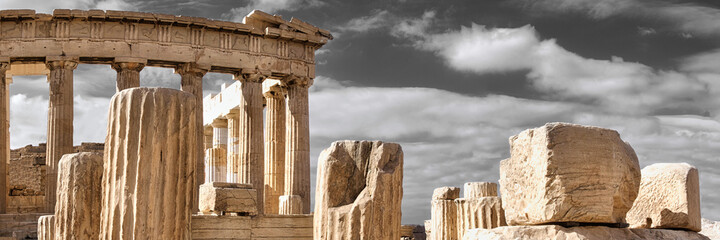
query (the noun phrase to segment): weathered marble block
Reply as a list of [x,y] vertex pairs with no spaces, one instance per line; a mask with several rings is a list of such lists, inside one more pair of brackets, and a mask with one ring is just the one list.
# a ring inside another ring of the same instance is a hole
[[56,239],[93,239],[98,237],[101,205],[103,166],[103,157],[102,153],[82,152],[81,153],[67,154],[63,155],[59,163],[58,168],[57,198],[55,213],[55,229]]
[[130,88],[117,93],[113,97],[110,104],[104,160],[102,207],[100,226],[100,239],[190,239],[190,222],[193,205],[193,191],[195,184],[195,173],[198,159],[197,136],[198,126],[195,112],[197,108],[196,97],[192,94],[172,89],[156,88]]
[[324,150],[319,157],[318,168],[314,218],[314,239],[359,239],[392,240],[400,239],[403,166],[403,152],[399,144],[376,141],[339,141],[333,143],[329,148]]
[[45,216],[41,216],[38,220],[38,225],[37,234],[38,240],[54,240],[55,238],[55,215],[43,215]]
[[632,228],[654,228],[685,229],[698,232],[702,229],[700,206],[699,181],[698,170],[694,167],[686,163],[656,163],[648,166],[642,169],[642,177],[639,194],[627,216],[628,222]]
[[229,213],[238,213],[238,215],[245,215],[254,216],[258,214],[257,209],[257,194],[256,190],[252,189],[250,184],[231,183],[221,182],[209,182],[200,186],[200,211],[207,214],[212,213],[223,215]]
[[541,127],[526,130],[510,138],[511,157],[500,163],[500,180],[503,208],[509,225],[528,225],[561,222],[597,223],[606,224],[624,224],[626,215],[637,195],[640,182],[640,170],[637,157],[631,146],[623,141],[615,130],[564,123],[549,123]]

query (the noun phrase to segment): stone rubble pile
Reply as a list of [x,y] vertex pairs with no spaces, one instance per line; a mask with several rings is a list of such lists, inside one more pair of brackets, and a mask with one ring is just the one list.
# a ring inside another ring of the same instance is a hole
[[500,163],[500,192],[503,197],[502,206],[509,226],[488,229],[480,228],[468,230],[462,238],[468,240],[483,239],[709,239],[697,233],[700,229],[699,181],[697,169],[687,164],[656,164],[648,166],[641,172],[636,154],[630,145],[622,140],[616,131],[602,128],[563,123],[549,123],[541,127],[527,130],[510,138],[511,156]]

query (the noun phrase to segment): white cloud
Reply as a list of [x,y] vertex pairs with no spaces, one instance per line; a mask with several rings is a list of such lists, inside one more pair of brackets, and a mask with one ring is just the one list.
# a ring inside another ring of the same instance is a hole
[[399,37],[419,37],[426,32],[431,23],[434,19],[436,15],[436,11],[425,11],[421,18],[417,19],[404,19],[399,21],[392,30],[392,35]]
[[372,11],[370,15],[352,19],[345,24],[338,27],[338,30],[342,32],[367,32],[367,31],[387,26],[388,21],[390,18],[389,12],[386,10],[381,10],[377,9]]
[[37,0],[2,0],[0,3],[0,9],[33,9],[39,12],[48,13],[52,13],[54,9],[92,9],[115,10],[134,10],[134,6],[124,0],[61,0],[57,1]]
[[697,35],[714,36],[720,36],[720,9],[700,5],[691,3],[678,3],[677,1],[659,0],[542,0],[538,1],[534,0],[515,0],[527,5],[530,9],[539,9],[551,12],[563,12],[568,11],[579,12],[583,12],[596,19],[602,19],[614,16],[626,16],[659,19],[676,30],[689,32]]
[[248,5],[241,7],[231,9],[229,14],[232,21],[242,21],[243,17],[244,17],[254,10],[258,10],[272,14],[276,14],[277,11],[295,11],[299,9],[306,8],[318,7],[326,4],[320,0],[251,0]]
[[[15,149],[30,144],[35,145],[46,142],[48,98],[41,96],[29,97],[24,94],[17,94],[10,97],[10,128],[11,148]],[[84,97],[77,95],[74,98],[74,117],[73,121],[74,129],[73,145],[78,145],[82,142],[104,142],[106,133],[107,118],[107,114],[110,98],[88,97]]]
[[29,144],[36,145],[40,143],[46,142],[47,126],[47,119],[48,99],[40,96],[30,97],[24,94],[18,94],[10,96],[10,141],[12,150]]
[[[412,37],[408,34],[393,34],[397,37],[407,38],[413,41],[416,48],[434,53],[446,61],[448,66],[457,70],[479,74],[500,73],[515,71],[528,71],[527,77],[536,89],[546,93],[546,98],[551,99],[580,101],[588,104],[605,106],[604,111],[627,113],[648,113],[678,109],[689,111],[702,111],[710,97],[707,83],[696,76],[687,72],[667,70],[657,70],[643,64],[625,61],[617,56],[607,60],[585,58],[569,51],[558,45],[554,39],[544,40],[539,39],[539,35],[533,27],[528,25],[517,28],[497,28],[489,29],[481,25],[471,24],[471,26],[440,33],[433,33],[427,31],[416,33]],[[424,25],[427,20],[420,20]],[[404,32],[399,29],[393,32]]]
[[[435,52],[447,61],[448,65],[456,70],[467,71],[481,74],[488,73],[527,69],[533,66],[537,61],[537,56],[528,53],[536,52],[540,41],[533,27],[529,26],[512,29],[506,28],[488,29],[484,26],[473,24],[469,27],[463,27],[458,31],[436,34],[428,34],[424,32],[416,32],[415,34],[421,37],[416,43],[417,48]],[[423,20],[423,25],[427,24]]]

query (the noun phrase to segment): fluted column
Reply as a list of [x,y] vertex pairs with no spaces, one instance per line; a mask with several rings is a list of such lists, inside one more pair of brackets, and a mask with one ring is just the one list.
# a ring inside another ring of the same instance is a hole
[[[181,90],[192,94],[195,96],[197,104],[196,111],[196,124],[197,129],[203,129],[203,107],[202,78],[210,68],[209,66],[203,66],[193,63],[186,63],[176,67],[176,73],[181,74]],[[193,191],[194,196],[193,205],[193,212],[198,212],[198,208],[199,186],[204,183],[205,177],[204,149],[203,142],[203,131],[197,131],[196,142],[197,155],[196,160],[196,180],[196,185]]]
[[197,126],[195,117],[196,106],[195,97],[191,94],[172,89],[162,88],[132,88],[117,93],[111,100],[108,116],[108,122],[104,163],[100,225],[100,239],[190,239],[190,227],[193,189],[195,185],[196,137]]
[[279,214],[279,197],[284,194],[285,154],[285,90],[278,84],[273,84],[264,89],[264,96],[266,100],[265,135],[265,166],[264,175],[265,187],[264,191],[265,197],[265,214]]
[[140,85],[140,72],[146,64],[147,60],[138,58],[125,58],[117,57],[111,67],[117,71],[116,87],[116,91],[118,92],[128,88],[139,87]]
[[[285,212],[280,214],[310,214],[310,186],[309,127],[308,88],[314,83],[311,78],[292,76],[286,79],[287,89],[286,137],[285,174],[285,195],[290,195],[285,197],[280,201],[299,199],[290,196],[295,195],[299,196],[302,201],[302,212]],[[284,205],[294,205],[296,204],[280,203]]]
[[227,131],[227,120],[223,119],[215,119],[212,123],[213,134],[212,147],[206,150],[206,158],[208,159],[207,166],[207,173],[206,182],[226,182],[227,178]]
[[102,188],[103,164],[103,153],[82,152],[64,155],[58,166],[58,181],[57,204],[55,211],[55,230],[56,239],[96,239],[99,235]]
[[239,131],[238,166],[238,179],[239,183],[250,184],[258,192],[257,200],[258,214],[263,214],[264,203],[264,162],[263,158],[264,154],[263,147],[263,105],[262,82],[267,76],[257,72],[243,72],[235,76],[241,83],[241,94],[239,106]]
[[0,154],[0,178],[0,214],[6,213],[7,209],[8,183],[7,175],[8,171],[8,163],[10,155],[9,136],[9,93],[8,88],[9,82],[5,75],[10,66],[9,61],[0,61],[0,124],[2,124],[2,128],[0,128]]
[[227,141],[227,150],[226,154],[227,160],[227,182],[232,183],[238,183],[238,160],[239,130],[239,122],[237,110],[233,109],[225,116],[227,120],[227,129],[228,134]]
[[45,211],[51,212],[55,211],[57,175],[57,165],[63,154],[73,153],[73,71],[77,66],[78,62],[78,58],[66,57],[47,57],[46,64],[50,72],[48,77],[49,87],[48,127],[47,132],[46,164]]

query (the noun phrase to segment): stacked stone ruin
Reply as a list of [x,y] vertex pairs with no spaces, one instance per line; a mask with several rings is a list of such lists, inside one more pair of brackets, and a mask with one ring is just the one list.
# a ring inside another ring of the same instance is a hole
[[642,178],[637,156],[631,146],[622,140],[616,130],[562,123],[550,123],[541,127],[524,131],[510,138],[511,154],[510,158],[502,161],[500,167],[500,191],[503,197],[502,205],[509,226],[487,229],[473,229],[466,232],[463,239],[708,239],[696,232],[700,230],[699,182],[697,169],[687,164],[653,164],[642,170]]
[[431,219],[426,225],[426,230],[430,239],[462,239],[466,231],[477,228],[489,229],[501,226],[506,226],[505,215],[502,206],[502,202],[497,193],[497,184],[486,182],[469,182],[464,184],[463,189],[463,193],[464,199],[459,197],[460,189],[455,187],[444,187],[435,189],[431,205]]

